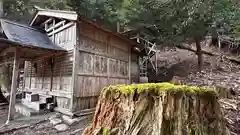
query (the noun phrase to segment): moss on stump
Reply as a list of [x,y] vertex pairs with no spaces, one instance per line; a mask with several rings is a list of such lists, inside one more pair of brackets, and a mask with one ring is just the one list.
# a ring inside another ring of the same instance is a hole
[[83,135],[227,135],[226,131],[226,127],[222,117],[218,100],[217,92],[212,88],[198,87],[194,86],[176,85],[168,83],[159,83],[155,84],[125,85],[111,86],[104,88],[100,96],[92,125],[84,131]]

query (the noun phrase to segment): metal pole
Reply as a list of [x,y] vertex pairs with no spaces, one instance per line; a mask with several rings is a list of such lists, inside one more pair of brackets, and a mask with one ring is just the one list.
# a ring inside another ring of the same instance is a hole
[[8,118],[6,123],[7,125],[10,121],[14,120],[15,109],[16,95],[17,86],[18,74],[19,65],[20,61],[19,52],[18,48],[15,48],[14,62],[13,69],[12,82],[11,87],[10,102],[9,107]]

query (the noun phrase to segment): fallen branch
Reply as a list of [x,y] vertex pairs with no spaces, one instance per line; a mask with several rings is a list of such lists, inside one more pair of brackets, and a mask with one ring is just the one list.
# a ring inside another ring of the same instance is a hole
[[[230,57],[225,55],[222,55],[218,53],[209,52],[204,50],[202,50],[202,53],[207,55],[214,56],[222,56],[228,60],[235,63],[240,64],[240,59],[234,57]],[[186,46],[178,45],[177,44],[177,48],[186,50],[196,53],[197,51],[196,50]]]

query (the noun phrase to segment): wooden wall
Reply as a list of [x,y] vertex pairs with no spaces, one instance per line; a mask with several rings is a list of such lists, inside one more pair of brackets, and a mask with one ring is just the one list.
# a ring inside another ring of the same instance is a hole
[[[64,54],[51,57],[43,58],[38,58],[35,60],[26,62],[25,67],[25,87],[24,91],[27,91],[40,94],[43,95],[51,95],[56,97],[56,100],[58,108],[66,109],[67,111],[71,110],[72,94],[73,96],[72,85],[73,62],[74,52],[74,47],[76,44],[76,26],[73,22],[72,25],[70,25],[64,29],[50,36],[50,38],[54,43],[67,50],[68,50],[68,52]],[[51,66],[49,62],[48,62],[50,58],[53,58],[54,63],[54,67],[51,71]],[[37,72],[35,72],[34,63],[37,63]]]
[[[54,30],[59,32],[53,34],[49,36],[52,41],[57,45],[58,45],[63,48],[67,50],[72,50],[74,46],[75,44],[76,46],[76,27],[74,22],[69,22],[69,23],[65,25],[69,27],[67,27],[63,29],[62,28],[62,27],[57,28],[59,29]],[[59,30],[60,28],[60,32]]]
[[140,73],[139,75],[140,72],[138,60],[138,55],[133,53],[132,52],[131,61],[131,82],[134,83],[139,83],[139,77]]
[[77,70],[77,77],[76,98],[74,101],[74,107],[75,111],[94,108],[97,102],[97,99],[99,95],[101,90],[106,86],[113,84],[130,84],[130,66],[129,62],[131,59],[131,45],[129,45],[115,36],[111,34],[105,32],[91,25],[81,21],[80,26],[80,34],[78,51],[79,55],[77,59],[78,61]]

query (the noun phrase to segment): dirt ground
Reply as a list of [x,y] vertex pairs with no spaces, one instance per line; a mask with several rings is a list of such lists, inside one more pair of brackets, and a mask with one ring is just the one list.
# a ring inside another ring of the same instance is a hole
[[[202,72],[198,72],[196,69],[197,65],[197,59],[194,54],[183,50],[176,49],[172,50],[159,53],[159,65],[166,68],[162,76],[160,71],[160,76],[157,76],[159,80],[165,80],[162,78],[166,78],[167,75],[170,75],[169,79],[170,78],[174,77],[178,79],[183,81],[187,85],[212,86],[219,86],[231,89],[233,92],[231,96],[220,99],[220,103],[222,108],[222,112],[224,117],[227,122],[228,127],[232,135],[240,135],[240,65],[234,64],[225,60],[220,62],[221,63],[216,65],[217,57],[204,56],[204,66]],[[41,123],[27,128],[22,129],[12,132],[3,135],[68,135],[72,133],[77,129],[83,129],[75,134],[80,135],[84,128],[91,123],[91,117],[70,127],[67,131],[63,132],[59,132],[47,121]],[[0,125],[5,123],[7,114],[7,108],[7,106],[0,107]]]
[[[5,123],[7,119],[8,111],[8,106],[6,105],[2,105],[4,106],[0,106],[0,125],[6,124]],[[1,103],[0,102],[0,104],[1,104]]]
[[[55,129],[54,128],[49,122],[50,121],[46,121],[42,123],[26,128],[22,129],[13,132],[2,134],[5,135],[81,135],[84,130],[86,127],[90,122],[90,120],[88,119],[72,126],[67,130],[63,132],[60,132]],[[72,133],[77,130],[79,130],[75,133]]]
[[218,57],[215,57],[204,55],[204,65],[202,71],[198,73],[197,66],[197,57],[192,53],[188,51],[177,49],[169,51],[166,51],[159,53],[159,67],[165,67],[164,73],[160,73],[157,77],[159,80],[163,80],[167,77],[169,81],[173,78],[180,80],[185,84],[189,85],[202,86],[208,86],[213,87],[217,86],[221,87],[226,88],[231,91],[231,96],[223,98],[220,98],[220,104],[222,108],[222,113],[224,117],[227,122],[227,125],[232,135],[240,135],[240,65],[230,62],[224,59],[220,62]]
[[[50,122],[49,120],[44,120],[38,124],[30,126],[29,127],[16,130],[2,134],[3,135],[71,135],[80,135],[84,130],[91,122],[92,118],[92,116],[89,116],[84,119],[70,126],[69,127],[67,131],[61,132],[57,131],[54,127]],[[0,106],[0,128],[6,122],[7,118],[8,110],[8,106],[6,105],[2,106]],[[16,118],[23,118],[25,117],[18,114],[16,114]],[[28,124],[27,121],[26,124]]]

